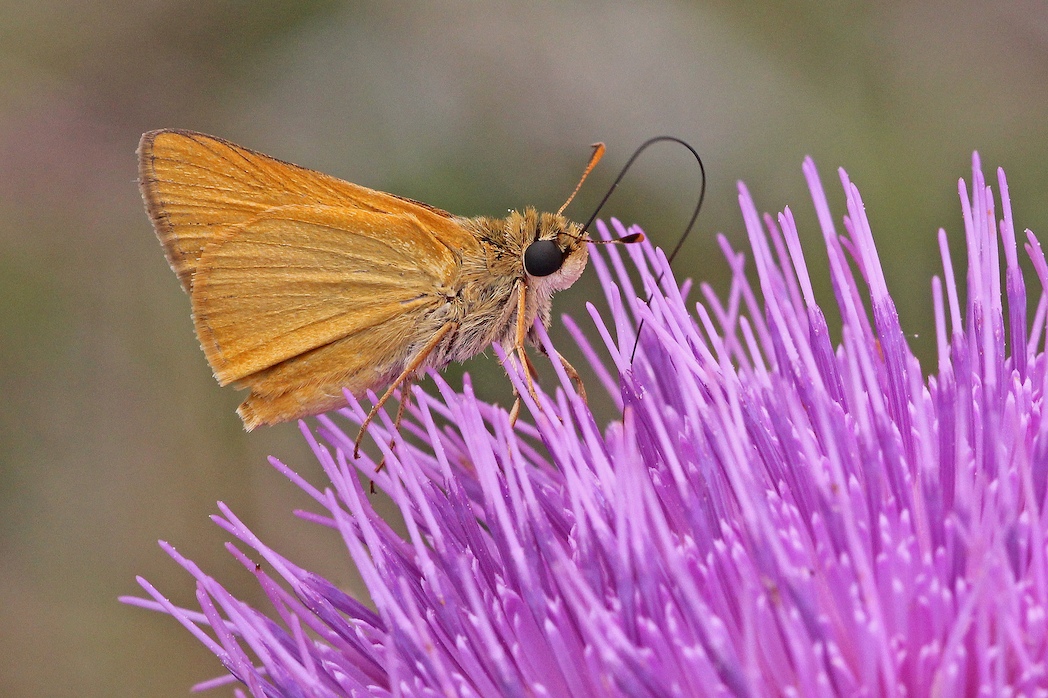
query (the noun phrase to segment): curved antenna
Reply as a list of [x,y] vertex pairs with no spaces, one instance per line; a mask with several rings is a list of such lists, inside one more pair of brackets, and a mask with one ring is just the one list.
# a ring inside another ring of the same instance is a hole
[[[694,156],[698,163],[701,175],[701,186],[698,201],[694,211],[683,233],[667,259],[670,265],[683,245],[693,228],[703,204],[706,192],[706,172],[701,158],[695,149],[687,142],[677,137],[664,135],[651,138],[640,145],[626,163],[609,189],[581,230],[581,234],[585,233],[596,219],[599,213],[632,165],[642,152],[655,143],[663,141],[669,141],[682,145]],[[656,281],[661,281],[661,274]]]
[[[639,146],[624,166],[615,180],[589,219],[583,227],[580,234],[584,234],[596,219],[600,211],[624,177],[626,173],[634,162],[645,149],[657,142],[668,141],[682,145],[694,156],[698,163],[701,175],[701,185],[698,201],[694,211],[683,233],[667,259],[668,264],[671,264],[694,227],[705,198],[707,181],[704,165],[697,151],[688,142],[673,136],[656,136],[646,141]],[[630,363],[632,364],[639,346],[640,334],[644,325],[643,319],[638,326],[634,347],[631,352]],[[660,282],[665,273],[660,273],[655,280],[656,284]],[[649,294],[644,303],[649,303],[653,294]],[[619,240],[613,240],[608,242],[615,242],[626,241],[624,238]],[[635,242],[640,240],[629,240]]]

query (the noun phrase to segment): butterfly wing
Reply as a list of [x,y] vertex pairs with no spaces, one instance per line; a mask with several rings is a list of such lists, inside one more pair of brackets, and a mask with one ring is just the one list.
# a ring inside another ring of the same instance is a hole
[[[271,208],[290,205],[324,205],[391,214],[404,213],[414,215],[422,225],[436,228],[453,217],[449,213],[423,203],[359,186],[319,172],[287,163],[218,138],[195,132],[178,130],[159,130],[144,134],[139,145],[139,181],[146,207],[170,264],[188,293],[197,261],[203,248],[222,234],[229,226],[245,222]],[[451,247],[471,245],[468,236],[446,229],[439,231]]]
[[443,322],[434,314],[445,302],[458,264],[455,256],[418,225],[414,217],[328,207],[288,206],[270,210],[230,231],[227,238],[205,247],[198,261],[191,293],[197,335],[220,383],[250,388],[251,394],[240,412],[250,426],[295,418],[344,404],[343,387],[356,394],[385,384],[403,368],[419,344],[423,344]]
[[463,252],[479,245],[450,215],[435,209],[294,166],[201,134],[165,131],[145,135],[140,149],[143,194],[169,261],[191,297],[197,335],[219,382],[248,388],[252,392],[239,410],[247,427],[284,421],[343,405],[342,387],[356,394],[383,386],[400,372],[417,346],[424,344],[443,324],[437,311],[447,303]]

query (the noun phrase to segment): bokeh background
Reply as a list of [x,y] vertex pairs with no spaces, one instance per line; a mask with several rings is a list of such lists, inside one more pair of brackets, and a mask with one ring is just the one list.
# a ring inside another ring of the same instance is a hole
[[[799,166],[813,154],[831,192],[843,165],[861,188],[904,328],[926,367],[933,356],[929,279],[938,269],[935,231],[947,227],[958,264],[964,263],[956,181],[969,175],[972,149],[1009,174],[1017,225],[1048,237],[1048,12],[1043,2],[767,2],[336,2],[332,0],[115,0],[104,2],[37,0],[0,7],[0,554],[0,694],[7,696],[185,696],[193,683],[221,674],[219,664],[171,619],[117,604],[141,573],[182,603],[193,601],[190,581],[155,545],[163,537],[252,599],[253,580],[226,558],[223,535],[206,518],[223,499],[278,549],[351,589],[357,582],[335,537],[291,519],[290,509],[308,504],[264,462],[273,453],[316,480],[317,471],[294,424],[245,434],[233,411],[240,396],[215,385],[192,332],[188,301],[170,272],[139,201],[134,150],[141,132],[166,126],[202,130],[300,164],[465,214],[497,214],[526,204],[556,210],[573,185],[595,140],[606,141],[610,152],[570,210],[584,219],[634,147],[656,133],[682,136],[701,152],[710,176],[707,204],[676,270],[725,290],[726,268],[714,244],[717,231],[744,245],[735,187],[743,179],[766,212],[793,206],[821,299],[833,311],[818,232]],[[694,203],[698,173],[684,151],[661,145],[647,152],[605,212],[642,225],[658,243],[673,245]],[[489,354],[467,365],[485,397],[509,403],[509,387]],[[597,295],[592,274],[555,303],[590,327],[582,304]]]

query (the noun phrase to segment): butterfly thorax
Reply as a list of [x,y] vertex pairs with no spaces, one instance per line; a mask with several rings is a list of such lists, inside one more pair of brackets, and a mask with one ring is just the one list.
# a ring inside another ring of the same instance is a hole
[[[462,252],[461,271],[455,286],[455,299],[447,308],[450,318],[459,323],[459,329],[452,338],[445,354],[448,360],[464,360],[483,351],[495,341],[509,349],[515,342],[519,286],[525,286],[525,326],[529,333],[537,317],[548,323],[553,292],[568,288],[583,272],[589,254],[579,225],[559,215],[539,212],[529,207],[523,213],[514,211],[504,219],[481,217],[458,220],[460,224],[475,234],[480,243],[479,248]],[[528,246],[538,240],[553,240],[563,255],[563,262],[558,270],[545,276],[533,276],[526,271],[523,259]]]

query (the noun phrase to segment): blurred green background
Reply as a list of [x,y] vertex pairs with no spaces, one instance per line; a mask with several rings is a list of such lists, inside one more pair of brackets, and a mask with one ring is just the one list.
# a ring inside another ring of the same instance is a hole
[[[803,156],[813,154],[831,192],[841,165],[860,186],[904,328],[926,367],[933,356],[929,279],[938,269],[935,235],[940,225],[952,233],[955,259],[964,262],[956,179],[969,176],[971,150],[1008,171],[1018,227],[1048,235],[1048,13],[1043,2],[762,3],[710,2],[447,3],[149,0],[94,2],[6,2],[0,10],[0,324],[0,692],[5,696],[185,696],[192,683],[220,674],[220,665],[171,619],[117,604],[117,595],[137,592],[134,575],[143,574],[179,601],[192,602],[191,582],[155,545],[163,537],[247,596],[256,599],[252,580],[229,562],[209,516],[223,499],[275,547],[348,587],[357,583],[335,538],[289,519],[289,510],[307,503],[264,462],[273,453],[315,480],[317,473],[293,424],[245,434],[233,411],[240,396],[216,386],[192,331],[188,301],[168,267],[138,198],[135,150],[141,132],[162,127],[198,129],[294,162],[465,214],[496,214],[529,204],[554,210],[565,200],[596,140],[606,141],[610,152],[569,212],[583,219],[637,144],[666,132],[688,139],[703,155],[709,174],[709,200],[677,271],[726,289],[726,269],[714,244],[717,231],[744,245],[735,181],[745,180],[763,211],[794,208],[825,309],[834,315],[819,236],[800,169]],[[640,162],[604,213],[641,224],[658,243],[672,245],[693,205],[698,173],[683,151],[660,145]],[[484,395],[508,403],[509,387],[489,354],[468,364]],[[554,304],[590,327],[582,303],[597,294],[592,273]]]

